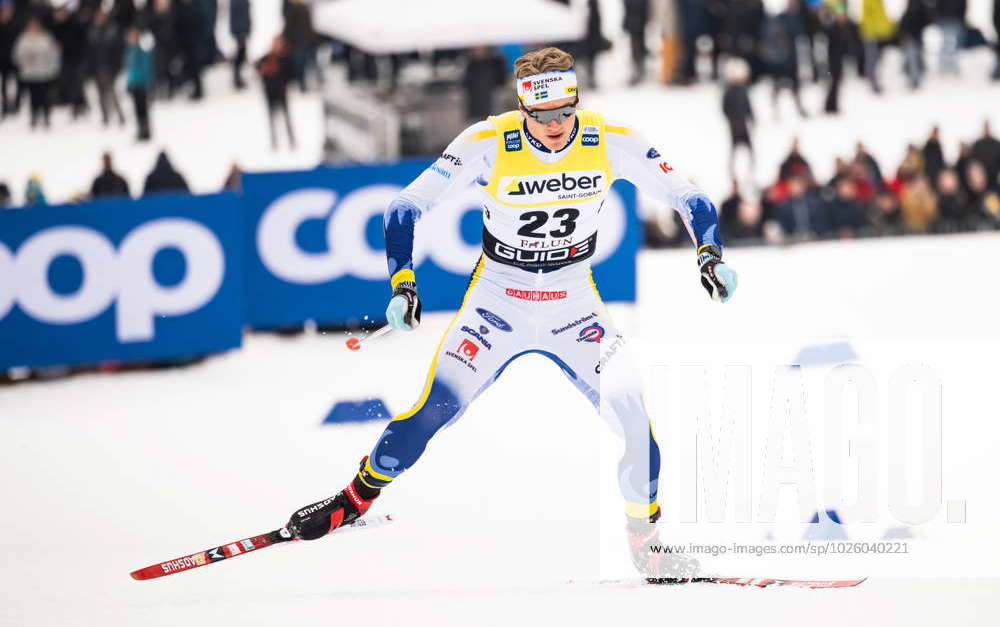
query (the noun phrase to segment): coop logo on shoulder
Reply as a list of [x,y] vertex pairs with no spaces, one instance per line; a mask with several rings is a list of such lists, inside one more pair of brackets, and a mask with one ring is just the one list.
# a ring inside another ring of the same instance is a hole
[[522,176],[502,177],[498,186],[500,200],[508,204],[523,205],[552,202],[589,199],[599,195],[604,191],[606,180],[605,172],[601,170],[590,170],[548,174]]
[[582,130],[581,139],[581,144],[585,146],[595,146],[599,145],[600,138],[599,133],[599,128],[596,126],[584,126]]
[[504,132],[504,138],[505,150],[508,152],[520,151],[522,148],[521,136],[519,130],[513,130]]

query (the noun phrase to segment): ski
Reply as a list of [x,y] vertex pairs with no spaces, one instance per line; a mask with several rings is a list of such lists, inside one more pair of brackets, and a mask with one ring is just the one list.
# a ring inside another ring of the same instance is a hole
[[727,584],[748,587],[766,588],[771,587],[794,587],[812,589],[845,588],[854,587],[864,582],[867,578],[857,579],[831,580],[785,579],[763,578],[713,577],[696,577],[691,580],[692,583],[721,584]]
[[768,588],[773,587],[790,587],[812,589],[848,588],[858,586],[868,578],[833,580],[794,579],[731,577],[702,576],[684,580],[674,578],[622,579],[615,579],[601,580],[599,584],[627,587],[635,587],[643,585],[720,584],[734,585],[744,587]]
[[[149,580],[216,563],[223,560],[271,546],[296,540],[285,527],[270,532],[250,537],[185,556],[165,561],[131,572],[131,577],[136,580]],[[358,519],[349,525],[337,529],[331,533],[338,534],[347,531],[376,527],[392,522],[391,515],[386,514],[374,517]]]

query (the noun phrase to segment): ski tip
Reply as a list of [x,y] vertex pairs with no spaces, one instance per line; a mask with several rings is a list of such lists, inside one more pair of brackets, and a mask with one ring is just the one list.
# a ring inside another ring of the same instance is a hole
[[132,579],[140,581],[145,580],[152,578],[147,571],[149,569],[140,569],[130,573],[130,576]]

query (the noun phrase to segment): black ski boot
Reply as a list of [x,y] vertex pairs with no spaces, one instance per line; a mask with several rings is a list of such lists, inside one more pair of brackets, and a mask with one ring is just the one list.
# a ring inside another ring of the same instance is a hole
[[[286,527],[296,539],[307,540],[318,539],[344,525],[348,525],[366,513],[380,493],[380,489],[372,488],[365,485],[357,475],[346,488],[332,497],[306,506],[293,513]],[[363,468],[367,455],[360,463]]]
[[656,523],[660,516],[660,509],[648,518],[636,518],[628,517],[627,529],[631,556],[634,566],[646,579],[649,584],[674,584],[687,583],[700,572],[700,565],[698,561],[683,554],[675,552],[660,542],[658,529]]

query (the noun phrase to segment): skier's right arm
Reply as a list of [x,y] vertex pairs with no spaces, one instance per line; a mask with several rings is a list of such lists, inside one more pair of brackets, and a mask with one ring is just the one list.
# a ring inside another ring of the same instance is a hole
[[486,159],[495,153],[496,135],[493,125],[486,120],[469,127],[450,143],[442,155],[395,198],[385,212],[384,225],[388,270],[393,292],[386,314],[388,322],[394,329],[411,330],[418,326],[420,317],[420,304],[417,292],[412,257],[415,225],[425,210],[429,209],[451,189],[461,189],[481,175],[488,166]]

